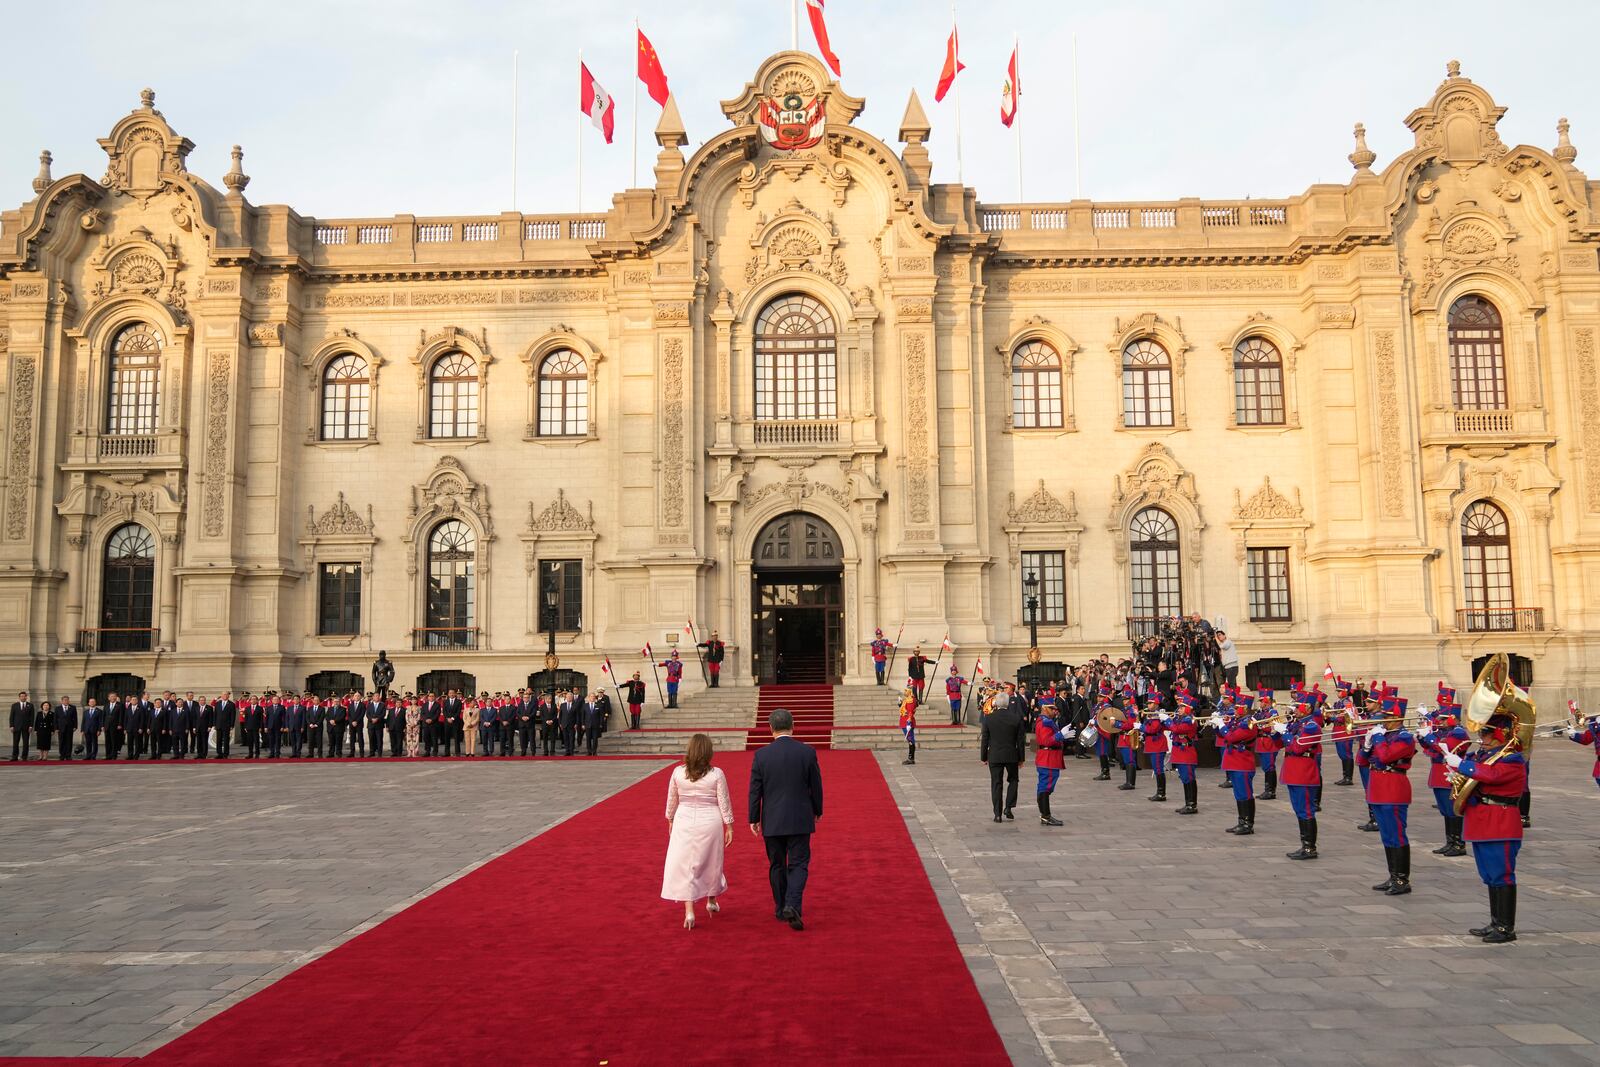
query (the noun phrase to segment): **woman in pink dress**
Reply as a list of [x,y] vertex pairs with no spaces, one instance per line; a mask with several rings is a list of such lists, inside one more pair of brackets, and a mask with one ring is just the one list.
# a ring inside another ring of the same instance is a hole
[[698,732],[690,738],[684,763],[674,768],[669,781],[666,816],[671,831],[664,868],[662,898],[684,903],[684,929],[692,929],[695,924],[694,902],[706,897],[708,915],[721,911],[716,897],[725,892],[724,849],[732,840],[734,818],[725,774],[711,765],[713,749],[709,736]]

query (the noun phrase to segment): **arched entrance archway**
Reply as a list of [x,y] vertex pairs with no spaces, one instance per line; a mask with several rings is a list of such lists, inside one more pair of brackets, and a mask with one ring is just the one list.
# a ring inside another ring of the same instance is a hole
[[792,511],[767,522],[753,544],[752,634],[755,646],[752,667],[759,684],[838,683],[844,674],[843,552],[839,536],[828,523],[814,515]]

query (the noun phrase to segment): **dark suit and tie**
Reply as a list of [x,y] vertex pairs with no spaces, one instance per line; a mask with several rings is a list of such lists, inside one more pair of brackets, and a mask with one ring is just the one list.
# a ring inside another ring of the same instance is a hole
[[747,821],[763,835],[769,862],[769,877],[777,918],[788,920],[795,929],[801,929],[802,899],[808,874],[810,838],[823,811],[822,781],[817,755],[811,747],[784,734],[757,751],[752,763]]
[[603,723],[605,711],[604,704],[597,699],[585,703],[584,708],[585,716],[586,738],[585,744],[587,756],[595,756],[598,752],[598,746],[603,729]]
[[96,706],[92,699],[83,709],[81,726],[84,739],[85,759],[96,760],[99,754],[99,738],[106,721],[104,709]]
[[9,715],[9,723],[13,738],[11,761],[16,761],[20,758],[24,760],[28,759],[34,716],[34,704],[26,699],[20,699],[11,705]]
[[216,756],[225,759],[229,757],[232,737],[239,721],[238,708],[235,702],[230,699],[224,698],[214,702],[212,715],[216,732]]
[[[980,760],[989,764],[994,821],[999,822],[1004,817],[1010,817],[1018,798],[1018,777],[1020,764],[1026,753],[1026,728],[1022,714],[1013,701],[1003,705],[997,705],[991,713],[983,717],[980,744]],[[1002,803],[1002,784],[1006,789]]]
[[55,708],[55,728],[57,737],[59,760],[66,761],[71,760],[74,736],[78,726],[78,708],[65,700]]
[[578,708],[577,704],[574,700],[569,698],[559,705],[558,719],[564,756],[571,756],[575,754],[577,740]]

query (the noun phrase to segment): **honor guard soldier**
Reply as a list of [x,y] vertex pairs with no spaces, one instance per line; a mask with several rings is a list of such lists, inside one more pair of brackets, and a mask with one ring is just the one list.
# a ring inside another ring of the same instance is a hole
[[[1377,684],[1376,688],[1369,686],[1367,699],[1361,707],[1353,726],[1353,742],[1358,753],[1365,745],[1373,725],[1382,718],[1381,703],[1392,696],[1392,691],[1386,682]],[[1378,832],[1375,809],[1368,803],[1368,821],[1363,824],[1357,824],[1357,828],[1366,832]],[[1369,789],[1371,774],[1370,766],[1357,760],[1357,764],[1364,795]]]
[[916,748],[915,721],[917,706],[916,693],[908,686],[903,692],[899,710],[899,725],[908,746],[908,755],[902,765],[914,765]]
[[913,652],[908,658],[906,663],[909,687],[914,691],[918,704],[923,703],[927,665],[931,661],[921,654],[920,646],[914,646]]
[[[1115,749],[1116,740],[1112,732],[1097,729],[1095,751],[1100,763],[1100,774],[1095,777],[1095,781],[1107,781],[1111,779],[1110,762]],[[1108,684],[1102,680],[1097,696],[1095,721],[1100,722],[1100,713],[1112,707],[1112,693]]]
[[[1597,729],[1595,718],[1582,719],[1583,725],[1569,735],[1569,740],[1580,745],[1593,745],[1597,754],[1597,760],[1592,772],[1596,784],[1600,787],[1600,729]],[[1575,722],[1580,719],[1577,701],[1568,701],[1569,714]]]
[[1316,790],[1322,786],[1319,759],[1323,726],[1309,703],[1296,706],[1298,717],[1290,723],[1273,723],[1273,732],[1282,740],[1285,751],[1283,777],[1297,822],[1300,836],[1300,850],[1286,854],[1288,858],[1296,860],[1313,860],[1317,858]]
[[666,661],[662,661],[659,666],[666,669],[666,686],[667,708],[674,709],[678,707],[677,701],[679,688],[683,677],[684,664],[677,649],[673,649]]
[[871,655],[873,660],[877,686],[885,686],[885,675],[887,659],[894,646],[891,642],[886,640],[881,629],[876,629],[874,639],[871,644]]
[[623,688],[625,700],[627,704],[631,730],[638,731],[641,726],[642,709],[646,698],[647,689],[640,676],[640,672],[635,671],[629,681],[624,684]]
[[1490,717],[1480,735],[1480,746],[1463,757],[1451,751],[1444,754],[1445,763],[1464,780],[1460,788],[1466,789],[1463,813],[1465,839],[1470,842],[1479,874],[1488,891],[1491,917],[1488,925],[1468,931],[1488,943],[1515,942],[1516,889],[1515,868],[1523,837],[1518,801],[1526,790],[1527,762],[1516,741],[1517,719],[1498,711]]
[[963,688],[967,683],[967,679],[960,675],[956,665],[952,664],[949,669],[949,674],[945,682],[946,694],[950,707],[951,725],[956,726],[962,725],[961,718],[963,699]]
[[1140,736],[1140,723],[1137,704],[1132,687],[1125,686],[1123,692],[1123,702],[1121,706],[1121,715],[1118,721],[1116,746],[1118,759],[1125,779],[1117,788],[1126,791],[1136,790],[1138,750],[1136,746]]
[[[1460,753],[1470,746],[1470,735],[1459,723],[1459,706],[1443,701],[1429,719],[1429,723],[1418,738],[1419,747],[1429,756],[1430,764],[1427,782],[1444,822],[1446,840],[1442,847],[1433,850],[1434,854],[1450,857],[1467,855],[1463,835],[1463,819],[1455,813],[1449,779],[1449,769],[1444,757],[1446,752]],[[1453,698],[1454,692],[1441,686],[1440,697]]]
[[1217,741],[1224,746],[1221,767],[1232,787],[1238,815],[1236,826],[1227,828],[1226,833],[1244,836],[1253,834],[1256,800],[1253,793],[1253,781],[1256,770],[1255,744],[1259,735],[1250,714],[1252,698],[1243,698],[1234,706],[1232,718],[1224,720],[1220,714],[1214,715],[1210,721],[1215,730]]
[[725,643],[719,639],[718,632],[714,630],[710,634],[708,640],[697,644],[697,648],[705,649],[705,661],[709,678],[709,684],[711,688],[719,688],[720,674],[726,651]]
[[1148,800],[1152,802],[1167,802],[1167,766],[1169,745],[1166,730],[1171,717],[1167,711],[1159,710],[1144,717],[1141,727],[1142,733],[1142,747],[1156,781],[1156,792]]
[[1050,808],[1050,800],[1064,766],[1064,745],[1074,734],[1073,728],[1057,726],[1053,709],[1039,719],[1035,729],[1036,751],[1035,759],[1038,778],[1037,799],[1041,824],[1048,827],[1058,827],[1063,825],[1062,821],[1053,817]]
[[[1264,781],[1263,792],[1254,798],[1258,800],[1276,800],[1278,779],[1277,760],[1282,743],[1277,735],[1263,724],[1259,729],[1255,749],[1257,767],[1263,773]],[[1262,687],[1257,690],[1256,717],[1262,720],[1270,719],[1274,712],[1274,690]],[[1297,682],[1291,682],[1291,689],[1297,686]]]
[[1170,749],[1170,760],[1183,788],[1184,804],[1176,811],[1180,815],[1193,815],[1198,813],[1198,786],[1196,775],[1198,760],[1197,746],[1198,726],[1195,719],[1192,697],[1179,702],[1178,713],[1166,723]]
[[1333,716],[1334,727],[1333,732],[1335,753],[1341,764],[1341,777],[1333,784],[1341,786],[1353,786],[1355,764],[1351,722],[1355,705],[1352,700],[1353,684],[1337,677],[1335,681],[1336,697],[1332,703],[1332,708],[1337,714]]
[[1407,702],[1402,698],[1388,697],[1379,705],[1383,718],[1373,725],[1357,755],[1358,765],[1369,768],[1367,799],[1379,828],[1388,866],[1389,878],[1372,888],[1388,895],[1403,895],[1411,892],[1410,871],[1410,847],[1406,832],[1408,807],[1412,797],[1408,772],[1417,747],[1413,735],[1402,727],[1390,732],[1389,724],[1398,725],[1404,717]]

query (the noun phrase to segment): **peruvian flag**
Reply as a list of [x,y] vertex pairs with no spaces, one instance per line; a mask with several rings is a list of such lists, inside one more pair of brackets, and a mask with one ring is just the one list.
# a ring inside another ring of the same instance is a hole
[[840,62],[836,54],[832,51],[824,18],[824,0],[807,0],[807,12],[820,53],[836,77],[842,75]]
[[651,646],[648,641],[645,646],[641,650],[641,655],[647,659],[653,659],[653,654]]
[[1008,66],[1008,72],[1003,88],[1000,115],[1003,126],[1011,127],[1016,116],[1020,91],[1018,51],[1015,45]]
[[948,634],[946,634],[942,640],[941,647],[943,651],[954,651],[953,647],[948,638]]
[[651,43],[641,30],[636,30],[638,41],[638,54],[637,73],[640,80],[646,85],[648,94],[658,105],[665,106],[669,94],[668,81],[661,64],[658,54]]
[[982,663],[981,656],[976,661],[974,667],[974,677],[985,676],[984,668]]
[[692,637],[694,633],[692,618],[689,618],[687,622],[686,626],[683,632]]
[[947,53],[935,93],[935,102],[941,102],[960,71],[965,69],[959,58],[958,32],[953,26],[947,44]]
[[1335,672],[1330,663],[1325,666],[1324,674],[1323,676],[1325,680],[1333,681],[1335,677]]
[[615,675],[608,655],[604,659],[602,666],[602,671],[614,679]]
[[580,63],[580,110],[589,117],[594,126],[601,131],[607,144],[612,143],[615,112],[614,100],[594,78],[585,64]]

